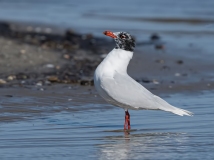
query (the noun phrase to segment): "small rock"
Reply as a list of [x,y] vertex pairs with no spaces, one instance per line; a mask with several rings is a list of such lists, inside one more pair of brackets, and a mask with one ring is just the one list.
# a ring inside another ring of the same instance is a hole
[[160,37],[157,33],[153,33],[150,37],[150,40],[154,41],[155,40],[159,40],[160,38]]
[[142,82],[145,83],[150,83],[152,81],[147,79],[142,79]]
[[33,31],[33,27],[31,26],[27,26],[27,29],[25,29],[29,32],[32,32]]
[[159,84],[161,83],[156,80],[153,80],[153,83],[155,84]]
[[23,49],[21,50],[20,51],[21,54],[25,54],[26,52],[27,51]]
[[68,99],[68,101],[72,101],[72,99]]
[[181,74],[179,73],[175,73],[176,78],[177,77],[181,76]]
[[160,44],[159,45],[155,45],[155,49],[164,49],[165,48],[164,45]]
[[45,32],[50,34],[52,31],[52,29],[50,28],[45,28]]
[[48,68],[53,68],[56,67],[52,64],[46,64],[45,67]]
[[50,85],[52,83],[50,81],[46,80],[45,83],[46,85]]
[[23,80],[22,79],[21,84],[25,84],[27,82]]
[[35,30],[37,33],[41,32],[43,30],[39,27],[36,27]]
[[15,79],[17,77],[10,75],[12,76],[8,76],[7,79],[11,81]]
[[68,59],[70,59],[70,56],[67,54],[65,54],[64,53],[63,58]]
[[48,79],[48,81],[53,82],[58,82],[59,81],[58,77],[54,76],[49,76]]
[[182,60],[178,60],[177,63],[178,64],[183,64],[183,61]]
[[79,81],[80,85],[85,85],[83,86],[89,85],[93,85],[93,80],[91,78],[87,77],[82,77],[81,81],[80,79]]
[[15,74],[17,75],[15,76],[17,80],[21,80],[29,78],[28,76],[23,73],[17,73],[19,74]]
[[12,95],[5,95],[5,97],[10,97],[10,98],[14,96]]
[[5,80],[1,79],[0,80],[0,84],[6,84],[7,82]]
[[55,68],[58,70],[61,68],[58,64]]
[[35,84],[38,86],[42,86],[43,85],[42,82],[39,82]]
[[84,85],[85,86],[90,84],[91,83],[87,80],[81,80],[80,83],[80,85]]

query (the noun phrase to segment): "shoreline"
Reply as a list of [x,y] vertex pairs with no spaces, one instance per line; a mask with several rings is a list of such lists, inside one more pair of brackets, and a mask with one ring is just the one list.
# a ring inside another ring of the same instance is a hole
[[[34,86],[48,86],[61,83],[66,84],[93,85],[93,74],[96,67],[110,50],[115,45],[113,41],[102,38],[95,37],[91,34],[80,34],[69,29],[62,32],[53,32],[57,29],[53,29],[49,26],[41,25],[41,27],[34,27],[27,23],[0,22],[0,45],[2,46],[0,52],[0,87]],[[144,86],[152,92],[163,93],[184,92],[189,91],[191,92],[203,90],[214,90],[214,76],[212,73],[212,68],[214,68],[214,64],[212,64],[210,59],[193,58],[184,55],[189,52],[189,48],[178,50],[175,48],[166,45],[167,49],[162,51],[158,48],[154,49],[154,44],[149,44],[149,39],[148,42],[141,46],[141,48],[136,50],[128,68],[128,73]],[[173,52],[177,52],[174,54],[170,54]]]

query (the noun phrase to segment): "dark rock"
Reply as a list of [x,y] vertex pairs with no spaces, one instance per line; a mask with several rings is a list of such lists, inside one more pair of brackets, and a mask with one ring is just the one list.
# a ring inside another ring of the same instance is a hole
[[177,64],[183,64],[183,61],[182,60],[178,60],[177,62],[176,60]]
[[150,36],[150,40],[154,41],[155,40],[160,40],[160,36],[156,33],[154,33]]
[[9,97],[10,98],[14,96],[12,95],[4,95],[5,97]]
[[144,83],[151,83],[153,81],[146,79],[142,79],[141,81]]

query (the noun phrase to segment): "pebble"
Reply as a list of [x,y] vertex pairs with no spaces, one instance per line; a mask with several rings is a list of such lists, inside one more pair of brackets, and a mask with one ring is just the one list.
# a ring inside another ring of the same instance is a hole
[[176,78],[177,77],[181,76],[181,74],[179,73],[175,73]]
[[67,54],[65,54],[64,53],[63,58],[68,59],[70,59],[70,56]]
[[154,41],[155,40],[159,40],[160,38],[160,37],[157,33],[153,33],[150,37],[150,40]]
[[161,83],[156,80],[153,80],[153,83],[155,84],[159,84]]
[[26,50],[22,49],[20,51],[21,54],[25,54],[26,52]]
[[50,81],[46,80],[45,83],[46,85],[50,85],[52,83]]
[[10,98],[14,96],[12,95],[5,95],[5,97],[10,97]]
[[23,80],[22,79],[21,84],[25,84],[27,82]]
[[45,67],[48,68],[53,68],[56,67],[52,64],[46,64]]
[[25,29],[29,32],[32,32],[33,31],[33,27],[31,26],[27,26],[27,29]]
[[35,84],[38,86],[42,86],[42,82],[39,82]]
[[61,68],[58,64],[55,68],[58,70]]
[[48,79],[48,81],[53,82],[58,82],[59,80],[57,76],[49,76]]
[[45,28],[45,32],[47,33],[51,33],[52,31],[52,29],[50,28]]
[[0,84],[6,84],[7,82],[5,80],[1,79],[0,80]]
[[145,83],[150,83],[152,81],[147,79],[142,79],[142,82]]
[[11,81],[15,79],[17,77],[10,75],[12,76],[8,76],[7,79]]
[[177,63],[178,64],[183,64],[183,61],[182,60],[178,60]]
[[35,30],[35,32],[39,33],[40,32],[43,30],[39,27],[36,27]]

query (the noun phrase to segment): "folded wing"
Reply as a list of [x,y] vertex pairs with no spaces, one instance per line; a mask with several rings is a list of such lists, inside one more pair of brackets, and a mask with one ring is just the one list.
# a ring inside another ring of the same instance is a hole
[[116,72],[113,78],[111,77],[103,77],[101,81],[101,86],[105,91],[113,100],[117,102],[118,106],[124,107],[121,105],[129,106],[133,109],[141,109],[158,110],[162,110],[174,113],[181,116],[186,115],[190,116],[192,113],[188,111],[181,109],[175,107],[171,105],[164,100],[157,96],[153,94],[145,88],[140,84],[136,82],[136,81],[126,74],[121,74]]

